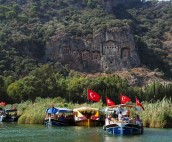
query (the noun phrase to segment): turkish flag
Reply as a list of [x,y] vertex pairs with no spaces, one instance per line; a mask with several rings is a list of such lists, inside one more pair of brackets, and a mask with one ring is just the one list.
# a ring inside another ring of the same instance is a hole
[[6,102],[0,102],[1,107],[2,106],[6,106],[7,105]]
[[121,93],[120,98],[121,104],[124,104],[132,100],[128,97],[122,94]]
[[106,102],[107,106],[112,106],[116,104],[107,97],[106,98]]
[[144,108],[142,104],[141,104],[137,98],[136,99],[136,106],[140,106],[144,111]]
[[91,101],[99,102],[100,100],[100,95],[97,93],[91,90],[87,90],[88,101],[89,100],[93,100]]

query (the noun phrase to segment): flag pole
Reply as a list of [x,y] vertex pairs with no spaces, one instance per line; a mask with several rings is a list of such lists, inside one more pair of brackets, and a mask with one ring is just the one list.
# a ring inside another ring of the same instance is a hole
[[88,87],[86,93],[87,91],[86,95],[87,93],[87,105],[89,103],[88,94]]

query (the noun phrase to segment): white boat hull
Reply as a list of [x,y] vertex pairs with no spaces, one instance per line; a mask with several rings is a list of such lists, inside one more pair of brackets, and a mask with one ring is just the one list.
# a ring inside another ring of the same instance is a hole
[[0,122],[4,122],[6,118],[6,116],[2,115],[0,117]]

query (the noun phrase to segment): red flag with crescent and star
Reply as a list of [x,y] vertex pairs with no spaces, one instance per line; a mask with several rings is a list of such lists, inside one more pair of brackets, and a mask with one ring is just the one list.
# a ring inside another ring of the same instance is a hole
[[136,106],[140,106],[144,111],[144,107],[143,106],[137,98],[136,99]]
[[132,100],[128,97],[122,94],[120,94],[120,98],[121,104],[124,104]]
[[0,106],[6,106],[7,105],[6,102],[0,102]]
[[88,100],[93,100],[91,101],[99,102],[101,97],[100,96],[99,94],[91,90],[87,90],[87,94]]
[[107,106],[111,106],[115,105],[115,103],[107,97],[106,98],[106,102]]

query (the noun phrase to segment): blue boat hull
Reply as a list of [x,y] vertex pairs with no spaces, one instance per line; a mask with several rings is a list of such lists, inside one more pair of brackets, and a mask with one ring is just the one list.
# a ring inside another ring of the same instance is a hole
[[45,120],[45,125],[50,126],[73,126],[75,124],[74,120],[56,120],[52,119],[49,121],[50,120]]
[[105,128],[104,128],[107,132],[107,133],[115,135],[129,135],[142,134],[143,132],[143,126],[133,125],[129,124],[131,125],[126,126],[128,125],[121,127],[117,125],[111,125],[113,126],[108,125],[110,126],[105,126]]

